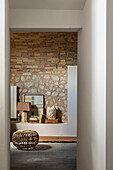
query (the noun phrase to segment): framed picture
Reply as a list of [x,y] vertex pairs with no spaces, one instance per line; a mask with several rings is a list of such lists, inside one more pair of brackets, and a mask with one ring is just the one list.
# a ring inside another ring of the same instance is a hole
[[40,119],[40,115],[43,114],[44,114],[44,95],[34,94],[25,94],[24,97],[24,102],[30,102],[32,106],[31,115],[34,116],[35,115],[39,117]]

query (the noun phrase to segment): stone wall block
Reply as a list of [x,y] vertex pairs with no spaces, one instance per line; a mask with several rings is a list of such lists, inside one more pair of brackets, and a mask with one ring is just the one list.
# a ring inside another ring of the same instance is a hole
[[37,75],[33,75],[32,79],[35,80],[39,80],[39,76]]
[[51,94],[51,92],[49,91],[44,94],[50,96]]
[[65,96],[65,93],[60,93],[59,96]]
[[25,77],[23,76],[21,76],[21,81],[25,81]]
[[27,93],[27,89],[23,89],[23,93]]
[[58,96],[58,92],[52,92],[52,96]]
[[59,77],[55,75],[52,75],[52,79],[55,81],[59,81]]
[[33,87],[33,82],[26,82],[25,84],[24,82],[24,87],[28,88]]
[[19,77],[16,77],[15,80],[15,82],[19,82]]
[[31,76],[27,76],[27,80],[30,80],[31,78]]
[[26,75],[31,75],[31,73],[29,72],[27,73],[23,73],[24,77]]
[[44,78],[46,79],[50,79],[50,75],[45,75]]
[[64,86],[63,85],[59,85],[59,88],[64,88]]
[[31,93],[35,93],[35,95],[38,91],[38,89],[29,89],[29,91],[27,92]]
[[17,87],[22,88],[23,86],[23,84],[21,83],[17,83],[17,85],[16,83]]

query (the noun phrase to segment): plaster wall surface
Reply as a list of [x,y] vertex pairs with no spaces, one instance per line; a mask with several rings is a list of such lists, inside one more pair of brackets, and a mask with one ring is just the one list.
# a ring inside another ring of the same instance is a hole
[[80,30],[79,37],[79,50],[78,69],[79,75],[78,88],[79,86],[78,93],[78,135],[77,133],[78,139],[78,159],[77,157],[78,163],[78,170],[84,170],[82,169],[91,170],[106,170],[106,0],[87,0],[83,12],[83,28],[81,32]]
[[8,0],[1,0],[0,3],[0,41],[0,169],[3,170],[9,170],[10,166],[10,162],[9,147],[9,110],[9,32],[8,15],[9,17],[8,8],[9,8],[8,4]]
[[38,29],[41,28],[46,29],[50,28],[55,29],[53,28],[58,29],[65,28],[69,29],[78,28],[80,29],[82,26],[82,11],[80,10],[21,10],[23,9],[19,10],[13,9],[11,10],[10,11],[10,28],[14,29],[19,28],[26,28],[30,29],[34,28]]

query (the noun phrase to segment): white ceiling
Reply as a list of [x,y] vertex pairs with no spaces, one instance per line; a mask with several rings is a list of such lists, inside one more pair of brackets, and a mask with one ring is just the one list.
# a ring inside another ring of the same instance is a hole
[[62,10],[60,9],[65,10],[79,10],[83,9],[84,5],[86,0],[9,0],[10,2],[10,8],[13,9],[57,9]]

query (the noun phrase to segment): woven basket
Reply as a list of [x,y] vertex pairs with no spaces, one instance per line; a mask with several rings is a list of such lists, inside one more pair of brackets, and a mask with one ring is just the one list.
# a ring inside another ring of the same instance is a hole
[[28,149],[26,150],[30,149],[33,149],[38,143],[39,139],[39,135],[36,131],[28,130],[20,130],[15,132],[14,132],[12,136],[12,141],[15,146],[19,149]]

